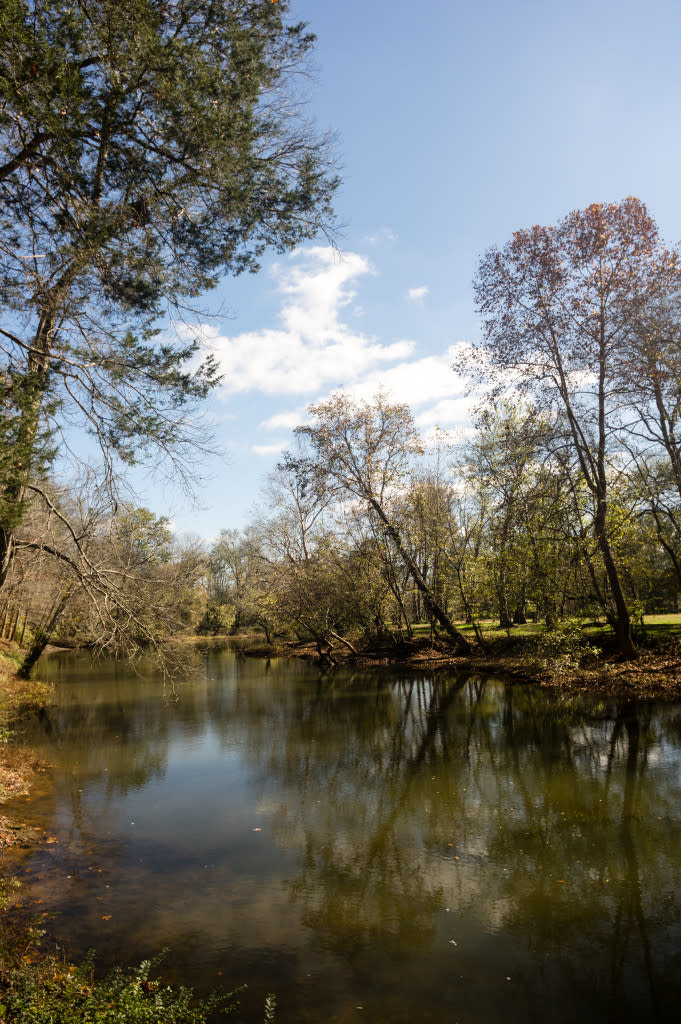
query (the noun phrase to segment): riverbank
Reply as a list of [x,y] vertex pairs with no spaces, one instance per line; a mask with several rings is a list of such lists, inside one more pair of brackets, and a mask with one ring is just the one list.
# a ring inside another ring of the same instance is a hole
[[585,654],[559,650],[538,654],[535,634],[485,636],[486,651],[474,647],[469,654],[458,654],[446,640],[417,637],[402,640],[397,644],[390,642],[355,644],[355,652],[338,643],[321,657],[316,643],[299,641],[249,647],[243,651],[247,656],[300,658],[317,662],[332,670],[335,664],[362,667],[397,665],[434,671],[444,670],[469,671],[504,676],[514,680],[560,691],[588,692],[611,696],[628,696],[647,699],[681,700],[681,640],[674,637],[652,649],[641,646],[638,657],[632,661],[622,661],[607,641],[598,651],[594,648]]
[[42,706],[48,701],[52,688],[48,684],[20,679],[16,673],[19,660],[19,648],[6,640],[1,640],[0,645],[0,851],[11,846],[31,846],[40,838],[30,829],[2,814],[3,804],[19,796],[26,796],[37,779],[46,772],[49,766],[40,760],[31,748],[13,742],[14,729],[22,716]]

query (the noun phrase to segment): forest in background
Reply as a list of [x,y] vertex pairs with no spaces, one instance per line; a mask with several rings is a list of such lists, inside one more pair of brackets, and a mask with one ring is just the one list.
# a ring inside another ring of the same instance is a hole
[[[23,530],[37,542],[25,548],[3,608],[3,632],[26,644],[41,629],[57,643],[77,643],[119,652],[134,640],[143,648],[183,634],[263,632],[269,642],[291,636],[333,646],[387,639],[397,644],[425,621],[447,636],[447,622],[477,625],[490,618],[503,631],[532,620],[553,631],[565,619],[597,620],[615,626],[615,611],[593,527],[594,507],[574,459],[569,459],[560,422],[521,405],[485,408],[468,437],[455,444],[442,432],[429,447],[422,446],[408,408],[380,395],[370,404],[340,396],[314,409],[312,425],[302,428],[295,446],[268,482],[261,515],[243,531],[225,529],[214,543],[174,538],[167,521],[133,506],[96,519],[91,503],[79,510],[75,496],[64,489],[59,502],[89,541],[78,546],[57,510],[46,515],[39,504],[25,519]],[[644,614],[676,611],[680,587],[678,492],[663,454],[639,471],[615,453],[610,468],[610,544],[635,626],[642,626]],[[342,478],[329,479],[331,461],[313,451],[318,437],[348,453],[372,501],[352,492]],[[104,591],[115,585],[118,601],[109,608],[99,606],[98,574],[106,575]],[[56,549],[72,561],[53,558]],[[89,576],[78,566],[86,558]]]

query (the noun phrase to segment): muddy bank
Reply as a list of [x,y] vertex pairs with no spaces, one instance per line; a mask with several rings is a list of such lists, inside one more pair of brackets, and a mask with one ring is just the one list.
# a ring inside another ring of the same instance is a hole
[[16,742],[16,735],[23,716],[48,703],[52,688],[49,684],[22,680],[16,674],[14,656],[17,652],[8,648],[8,641],[3,641],[2,658],[0,662],[0,850],[13,846],[29,846],[39,841],[39,833],[3,813],[3,805],[19,797],[28,795],[33,785],[40,779],[44,779],[49,767],[46,763],[37,758],[33,750]]
[[614,653],[606,652],[602,658],[592,659],[581,667],[575,666],[555,668],[538,666],[520,642],[501,639],[493,640],[487,651],[459,655],[444,641],[438,640],[433,644],[429,638],[415,638],[396,645],[379,644],[357,647],[355,653],[339,645],[321,655],[314,643],[293,642],[249,647],[242,654],[251,657],[284,657],[311,660],[331,670],[337,665],[353,665],[359,667],[393,665],[434,670],[463,670],[503,676],[518,681],[558,690],[599,693],[605,695],[637,697],[643,699],[681,699],[681,642],[675,641],[660,651],[641,650],[636,660],[623,662]]
[[19,797],[27,797],[36,783],[43,780],[49,769],[49,764],[36,758],[34,751],[29,748],[4,743],[0,749],[0,852],[10,847],[29,847],[41,841],[41,833],[17,819],[15,815],[10,817],[4,813],[4,804]]

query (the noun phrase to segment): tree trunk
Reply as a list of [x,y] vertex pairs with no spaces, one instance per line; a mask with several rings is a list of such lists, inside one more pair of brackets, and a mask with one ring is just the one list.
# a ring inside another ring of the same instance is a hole
[[33,667],[45,649],[64,610],[71,595],[71,591],[67,588],[63,592],[54,608],[46,625],[37,629],[33,643],[17,673],[20,678],[28,679]]
[[393,574],[391,571],[388,583],[389,587],[397,604],[400,617],[404,624],[408,637],[413,637],[413,632],[398,584],[393,578]]
[[49,345],[51,330],[42,330],[42,320],[34,341],[34,348],[38,354],[31,353],[27,376],[22,386],[21,410],[19,416],[19,424],[12,452],[12,459],[1,485],[0,504],[3,510],[0,526],[0,589],[5,583],[10,571],[15,551],[15,531],[22,518],[25,495],[25,489],[35,454],[44,391],[47,385],[47,372]]
[[341,635],[330,629],[328,629],[328,634],[345,646],[355,655],[357,654],[357,651],[353,644]]
[[[4,526],[0,528],[0,586],[1,588],[8,576],[14,552],[14,530]],[[3,501],[7,502],[7,497],[3,494]]]
[[499,629],[503,629],[509,631],[513,623],[508,607],[505,593],[498,590],[497,596],[498,608]]
[[594,524],[596,538],[602,555],[615,608],[616,615],[614,625],[619,653],[626,659],[633,659],[637,657],[637,651],[632,639],[630,615],[622,589],[621,583],[606,534],[606,507],[604,501],[599,499]]
[[20,610],[18,606],[15,610],[14,616],[10,623],[10,626],[8,632],[8,639],[14,642],[20,615]]
[[[22,519],[26,485],[35,468],[43,402],[49,382],[51,353],[56,327],[58,310],[67,293],[77,269],[77,263],[73,262],[44,298],[40,311],[40,316],[27,361],[26,372],[18,389],[18,424],[10,462],[5,477],[0,484],[0,507],[3,511],[0,523],[0,589],[4,585],[10,570],[15,549],[15,532]],[[83,254],[80,262],[87,262],[88,256]]]
[[402,545],[401,539],[395,527],[391,524],[381,506],[375,498],[371,497],[369,502],[383,524],[410,573],[416,586],[426,600],[434,616],[446,632],[455,642],[457,650],[467,654],[471,649],[471,645],[466,637],[458,630],[432,593],[414,561]]

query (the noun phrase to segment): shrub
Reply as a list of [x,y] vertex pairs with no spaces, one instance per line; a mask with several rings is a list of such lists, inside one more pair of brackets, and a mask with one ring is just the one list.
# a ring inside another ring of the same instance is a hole
[[588,643],[577,620],[567,620],[550,629],[546,629],[532,640],[533,649],[530,660],[533,666],[554,675],[564,674],[578,667],[587,656],[595,657],[599,655],[600,649]]
[[228,1013],[235,1007],[234,993],[226,994],[214,993],[204,1000],[195,1000],[191,988],[165,986],[150,973],[161,957],[142,962],[138,967],[127,970],[116,968],[100,980],[94,978],[93,961],[91,956],[78,966],[61,964],[55,957],[44,958],[38,964],[30,962],[30,958],[3,973],[3,990],[0,996],[0,1020],[14,1024],[146,1024],[204,1024],[209,1015],[217,1012]]

